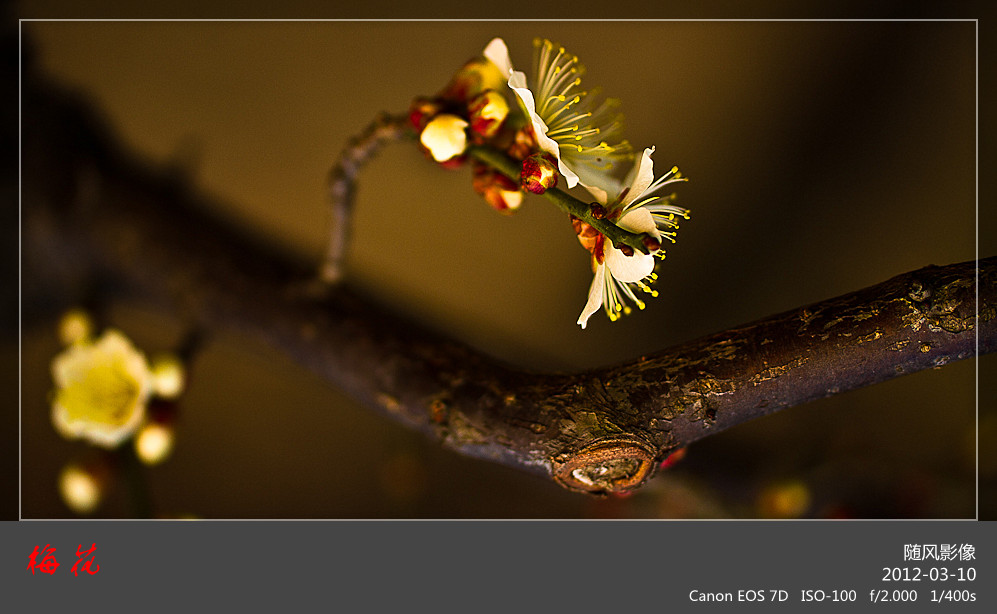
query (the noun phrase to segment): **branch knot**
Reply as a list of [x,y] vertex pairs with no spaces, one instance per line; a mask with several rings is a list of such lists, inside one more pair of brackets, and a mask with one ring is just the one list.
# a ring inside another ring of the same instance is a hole
[[562,460],[554,459],[552,463],[552,473],[555,480],[567,489],[590,494],[604,494],[625,492],[639,487],[651,473],[655,456],[653,447],[638,438],[631,436],[613,436],[596,440],[575,453]]

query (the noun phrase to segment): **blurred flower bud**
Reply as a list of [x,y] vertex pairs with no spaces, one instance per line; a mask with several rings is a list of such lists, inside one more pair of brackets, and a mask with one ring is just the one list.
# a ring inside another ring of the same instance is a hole
[[483,57],[479,57],[468,62],[456,73],[448,85],[440,92],[440,96],[449,100],[462,101],[468,101],[486,90],[497,90],[506,86],[508,77],[503,75],[498,66]]
[[515,160],[522,160],[526,158],[538,149],[537,142],[532,130],[528,125],[516,131],[513,141],[507,148],[506,153]]
[[140,429],[135,439],[135,451],[138,458],[147,465],[159,464],[168,458],[174,446],[175,438],[175,431],[172,423],[157,422],[153,421],[146,424]]
[[162,399],[176,399],[184,390],[186,382],[186,370],[179,357],[170,353],[163,353],[154,357],[151,366],[151,372],[155,394]]
[[414,99],[409,108],[409,122],[417,132],[421,132],[432,119],[441,112],[442,106],[438,101],[421,96]]
[[81,464],[77,462],[73,462],[66,465],[59,474],[58,481],[58,489],[63,502],[75,513],[82,515],[87,515],[93,512],[99,505],[103,497],[109,477],[109,471],[107,467],[99,463]]
[[86,311],[78,308],[74,308],[63,314],[58,323],[58,332],[60,340],[63,345],[71,345],[87,341],[92,336],[94,327],[92,319]]
[[483,164],[475,164],[472,185],[473,189],[479,194],[496,210],[505,213],[510,213],[521,205],[523,200],[523,194],[516,183],[497,171]]
[[488,90],[473,98],[468,107],[471,129],[477,134],[487,139],[492,137],[498,132],[509,112],[509,106],[504,96],[494,90]]
[[441,114],[432,119],[424,128],[420,137],[420,142],[426,147],[437,162],[444,162],[461,154],[465,151],[467,144],[465,129],[468,125],[467,121],[454,115],[446,114]]
[[558,181],[558,168],[556,158],[544,152],[539,152],[531,155],[522,161],[521,184],[523,188],[535,194],[542,194],[548,189],[555,187]]

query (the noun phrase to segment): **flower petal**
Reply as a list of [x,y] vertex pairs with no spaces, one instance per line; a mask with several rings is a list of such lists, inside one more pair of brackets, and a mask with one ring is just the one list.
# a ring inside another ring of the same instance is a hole
[[610,246],[606,251],[605,264],[612,276],[619,281],[633,283],[641,280],[650,275],[653,271],[655,260],[652,255],[636,252],[631,256],[626,256],[620,250]]
[[579,184],[591,193],[599,203],[604,205],[608,204],[610,194],[615,195],[621,191],[621,185],[619,180],[606,171],[592,168],[588,165],[584,164],[580,164],[573,167],[579,178]]
[[503,77],[507,78],[513,69],[507,47],[502,38],[494,38],[486,47],[483,53],[484,57],[486,58],[498,67]]
[[608,193],[604,190],[595,186],[582,183],[583,187],[585,187],[600,204],[606,205],[608,200]]
[[651,211],[644,207],[637,207],[623,215],[617,222],[619,227],[632,233],[646,233],[650,234],[660,241],[660,233],[655,222]]
[[590,288],[587,302],[580,315],[576,323],[583,329],[586,327],[589,318],[602,307],[603,301],[603,291],[606,267],[600,264],[596,269]]
[[640,160],[636,166],[630,172],[626,181],[629,185],[629,190],[621,201],[621,205],[625,206],[631,203],[644,193],[653,182],[653,163],[651,159],[651,155],[654,151],[654,146],[644,150]]
[[525,73],[518,71],[511,71],[508,83],[520,100],[530,119],[533,130],[540,148],[555,157],[558,161],[559,170],[566,180],[568,188],[573,188],[579,181],[578,176],[569,168],[565,164],[561,157],[559,146],[555,141],[547,136],[548,127],[536,112],[536,106],[533,93],[528,87]]

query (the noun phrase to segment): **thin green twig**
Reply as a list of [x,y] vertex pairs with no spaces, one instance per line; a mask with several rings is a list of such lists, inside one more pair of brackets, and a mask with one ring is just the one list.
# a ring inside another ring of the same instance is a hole
[[[592,206],[556,188],[546,190],[543,195],[565,212],[585,222],[607,237],[615,245],[627,245],[644,254],[650,253],[644,242],[645,238],[654,238],[644,233],[635,234],[624,230],[608,219],[599,219],[592,216]],[[482,146],[469,147],[468,152],[470,156],[492,167],[518,183],[520,178],[520,168],[517,162],[497,150]]]

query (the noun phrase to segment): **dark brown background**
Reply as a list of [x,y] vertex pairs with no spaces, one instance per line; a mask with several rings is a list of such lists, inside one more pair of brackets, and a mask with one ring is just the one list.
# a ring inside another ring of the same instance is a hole
[[[584,332],[575,325],[592,275],[565,217],[544,199],[531,197],[512,218],[495,214],[470,190],[468,170],[442,171],[409,146],[391,147],[362,173],[349,275],[367,292],[431,326],[515,364],[546,370],[570,370],[615,363],[682,341],[876,283],[907,270],[975,257],[975,23],[788,22],[514,23],[34,22],[24,24],[44,70],[90,94],[129,145],[152,160],[188,169],[197,187],[216,197],[232,220],[267,233],[302,254],[320,254],[325,236],[324,176],[346,141],[381,110],[402,111],[414,95],[432,93],[494,36],[504,36],[517,68],[531,71],[533,37],[560,41],[589,67],[584,82],[622,100],[629,138],[637,148],[655,145],[658,170],[677,163],[692,181],[678,186],[681,203],[694,211],[659,271],[661,296],[644,312],[612,324],[597,314]],[[804,483],[813,497],[807,516],[959,518],[976,515],[974,360],[914,375],[755,421],[693,446],[686,461],[630,498],[597,501],[563,491],[548,481],[452,454],[366,410],[265,347],[227,335],[217,339],[198,357],[173,459],[148,474],[159,511],[214,517],[754,517],[768,513],[758,502],[767,488],[790,480]],[[49,361],[58,349],[52,329],[25,331],[22,362],[22,516],[68,517],[55,491],[55,476],[66,460],[85,453],[85,445],[61,441],[48,421]],[[170,346],[180,332],[176,321],[134,306],[118,306],[113,321],[150,352]],[[100,513],[114,516],[128,513],[119,490]]]

